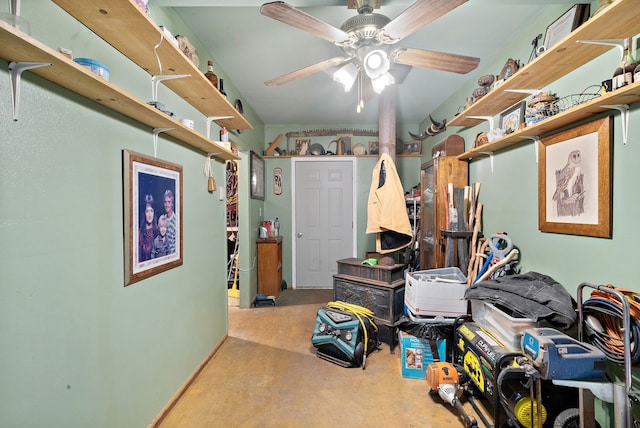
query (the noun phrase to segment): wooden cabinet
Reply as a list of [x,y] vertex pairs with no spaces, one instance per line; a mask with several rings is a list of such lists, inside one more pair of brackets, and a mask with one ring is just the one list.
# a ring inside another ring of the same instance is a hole
[[420,251],[420,269],[424,270],[445,267],[445,243],[440,232],[449,228],[446,222],[446,212],[448,208],[444,189],[450,182],[455,187],[465,187],[468,183],[468,163],[453,156],[442,156],[422,164],[420,173],[421,189],[421,204]]
[[[482,117],[495,116],[505,109],[526,98],[529,94],[509,91],[528,89],[545,90],[546,86],[613,48],[612,46],[579,43],[578,40],[616,39],[623,38],[640,33],[640,11],[637,0],[618,0],[590,19],[527,65],[521,68],[502,84],[477,101],[451,120],[447,125],[468,127],[477,125],[483,121]],[[469,150],[459,155],[460,159],[468,160],[518,144],[531,142],[531,137],[541,136],[578,121],[608,110],[610,105],[628,104],[640,101],[640,81],[591,100],[477,148]],[[611,65],[611,73],[616,68],[616,63]],[[595,79],[598,83],[607,76]]]
[[270,296],[278,296],[281,290],[282,278],[282,237],[279,236],[271,238],[257,240],[258,250],[257,256],[258,270],[258,293]]

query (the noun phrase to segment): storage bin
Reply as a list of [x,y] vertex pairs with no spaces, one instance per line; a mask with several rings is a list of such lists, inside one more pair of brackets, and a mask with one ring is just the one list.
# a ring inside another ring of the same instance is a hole
[[93,73],[103,78],[108,81],[110,76],[109,68],[105,65],[95,60],[87,58],[75,58],[74,61],[79,64],[89,69]]
[[479,300],[471,299],[471,305],[473,321],[501,342],[506,347],[513,351],[520,351],[520,341],[523,333],[529,329],[538,327],[539,323],[532,319],[512,317],[489,302]]
[[432,316],[455,317],[467,314],[467,302],[463,296],[467,287],[465,274],[457,267],[443,268],[412,272],[407,275],[405,290],[405,307],[416,316]]

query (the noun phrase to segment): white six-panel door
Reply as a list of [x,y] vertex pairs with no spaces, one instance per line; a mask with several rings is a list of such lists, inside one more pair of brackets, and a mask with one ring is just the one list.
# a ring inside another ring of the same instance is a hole
[[293,241],[292,245],[293,281],[295,288],[332,288],[333,275],[337,272],[336,260],[354,257],[356,221],[355,187],[355,165],[354,158],[328,158],[324,159],[306,158],[293,158],[294,181],[293,186]]

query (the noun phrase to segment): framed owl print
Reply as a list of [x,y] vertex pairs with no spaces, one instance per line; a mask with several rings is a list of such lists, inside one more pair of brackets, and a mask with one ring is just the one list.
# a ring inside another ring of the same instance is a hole
[[541,140],[538,149],[539,153],[538,170],[538,206],[539,228],[542,232],[547,232],[609,238],[612,236],[612,146],[612,130],[611,117],[607,116],[552,135]]

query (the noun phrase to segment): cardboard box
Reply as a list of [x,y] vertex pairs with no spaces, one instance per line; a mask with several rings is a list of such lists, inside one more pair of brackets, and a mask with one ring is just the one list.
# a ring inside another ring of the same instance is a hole
[[419,338],[411,335],[399,329],[398,334],[398,339],[401,349],[401,365],[402,377],[425,380],[427,366],[434,361],[446,361],[446,339],[432,340]]
[[443,268],[412,272],[407,275],[405,290],[405,305],[413,315],[435,317],[435,316],[454,317],[467,314],[467,302],[463,296],[467,287],[466,277],[458,267]]

